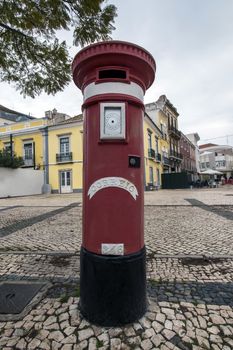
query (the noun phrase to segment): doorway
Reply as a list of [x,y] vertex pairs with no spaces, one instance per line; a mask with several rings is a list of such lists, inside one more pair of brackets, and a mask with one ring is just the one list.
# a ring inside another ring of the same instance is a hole
[[60,193],[69,193],[73,192],[71,182],[71,174],[72,174],[71,170],[63,170],[65,171],[60,171]]

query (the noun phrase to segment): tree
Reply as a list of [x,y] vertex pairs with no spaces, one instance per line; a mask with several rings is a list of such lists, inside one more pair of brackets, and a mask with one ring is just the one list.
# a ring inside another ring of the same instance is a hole
[[83,46],[90,43],[101,40],[109,40],[111,32],[115,29],[113,25],[116,14],[116,7],[113,5],[105,5],[105,0],[0,0],[0,80],[14,84],[17,90],[25,96],[34,97],[44,91],[46,94],[54,94],[64,89],[71,79],[71,58],[69,57],[68,48],[65,41],[60,43],[56,35],[58,30],[73,30],[74,44]]
[[16,155],[14,152],[11,156],[11,153],[7,150],[0,150],[0,167],[17,168],[18,168],[25,164],[24,163],[23,158],[21,157],[16,156]]

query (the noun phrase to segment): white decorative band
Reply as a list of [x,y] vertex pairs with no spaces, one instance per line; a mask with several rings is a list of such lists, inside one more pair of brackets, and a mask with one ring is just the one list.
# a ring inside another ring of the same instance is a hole
[[122,243],[118,244],[114,244],[104,243],[102,244],[101,245],[101,254],[106,255],[124,255],[124,244]]
[[88,195],[90,199],[100,190],[109,187],[116,187],[128,191],[132,197],[136,200],[137,195],[138,197],[138,193],[137,189],[134,184],[129,181],[126,179],[119,177],[106,177],[98,180],[93,183],[90,187],[88,191]]
[[83,95],[84,102],[89,98],[98,95],[111,93],[124,94],[132,96],[138,99],[143,102],[144,100],[144,93],[142,88],[137,84],[133,82],[129,84],[117,82],[108,82],[104,83],[100,83],[98,84],[92,83],[86,86],[84,90]]

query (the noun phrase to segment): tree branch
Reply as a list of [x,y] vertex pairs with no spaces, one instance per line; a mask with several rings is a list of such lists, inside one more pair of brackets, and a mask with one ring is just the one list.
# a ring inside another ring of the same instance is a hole
[[27,35],[20,31],[5,24],[0,22],[0,26],[5,29],[20,35],[23,36],[27,38],[31,37]]

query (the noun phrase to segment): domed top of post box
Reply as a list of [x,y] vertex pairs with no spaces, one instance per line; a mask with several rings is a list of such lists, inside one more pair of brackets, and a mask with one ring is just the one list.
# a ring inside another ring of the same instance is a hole
[[72,65],[73,79],[76,85],[83,91],[86,86],[91,83],[116,82],[120,82],[127,83],[134,82],[138,84],[143,88],[144,92],[151,86],[154,80],[156,68],[156,64],[154,59],[150,53],[141,47],[132,43],[121,41],[106,41],[93,44],[86,47],[79,51],[75,57]]

